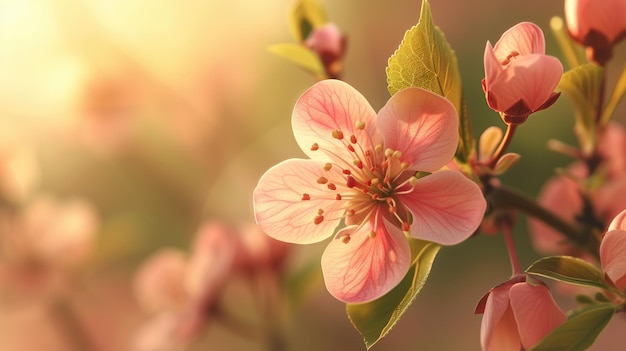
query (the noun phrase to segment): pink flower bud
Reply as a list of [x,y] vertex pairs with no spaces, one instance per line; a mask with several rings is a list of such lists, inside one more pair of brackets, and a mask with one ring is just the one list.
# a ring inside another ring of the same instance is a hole
[[346,45],[346,39],[335,24],[331,23],[324,24],[326,25],[315,28],[304,42],[305,46],[317,53],[325,68],[328,78],[338,78],[342,70],[342,59],[345,53]]
[[587,54],[589,59],[603,66],[612,56],[612,47],[618,42],[626,36],[626,1],[622,0],[565,0],[565,14],[568,30],[572,38],[579,43],[587,47]]
[[522,124],[531,113],[547,108],[555,102],[559,95],[553,92],[560,80],[563,72],[563,68],[559,60],[554,57],[545,55],[545,42],[542,30],[533,23],[523,22],[507,30],[493,48],[487,41],[484,56],[485,77],[482,82],[483,89],[486,95],[487,102],[492,109],[502,114],[506,124]]
[[490,290],[481,300],[476,309],[476,313],[483,313],[481,328],[481,343],[483,351],[517,351],[523,348],[530,349],[544,337],[566,320],[566,316],[555,302],[546,286],[540,285],[531,285],[523,281],[523,277],[518,276]]

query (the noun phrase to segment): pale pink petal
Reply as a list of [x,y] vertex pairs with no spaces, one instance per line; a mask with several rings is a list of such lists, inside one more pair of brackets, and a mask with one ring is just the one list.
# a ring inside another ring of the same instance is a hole
[[413,192],[401,196],[401,201],[413,215],[413,221],[410,230],[413,237],[430,241],[445,245],[454,245],[468,238],[478,227],[484,215],[486,207],[486,202],[479,187],[460,173],[445,170],[436,172],[417,181]]
[[400,161],[410,164],[409,169],[430,172],[440,169],[453,158],[458,144],[458,115],[453,105],[446,99],[438,95],[420,88],[408,88],[395,93],[380,111],[378,117],[378,127],[385,140],[385,147],[402,152]]
[[399,283],[407,273],[411,259],[411,252],[405,235],[396,227],[384,220],[380,221],[376,229],[372,229],[372,221],[360,226],[350,226],[340,231],[327,247],[322,257],[322,268],[327,289],[338,300],[348,303],[358,303],[373,300],[385,294]]
[[187,297],[183,283],[185,270],[187,269],[187,259],[183,251],[172,249],[162,249],[149,257],[141,266],[137,272],[134,281],[134,290],[138,301],[145,310],[151,312],[171,310],[181,307]]
[[499,61],[503,61],[507,59],[507,56],[516,51],[519,55],[540,54],[545,54],[545,39],[542,31],[536,24],[529,22],[522,22],[510,28],[504,33],[494,47],[494,52]]
[[578,42],[583,42],[590,31],[594,30],[606,36],[609,43],[613,43],[626,28],[626,3],[622,0],[565,0],[565,15],[569,32]]
[[534,286],[527,283],[516,283],[509,291],[510,303],[517,322],[519,334],[521,339],[522,345],[525,349],[529,349],[535,345],[555,328],[562,324],[566,320],[566,316],[556,303],[547,287],[543,286]]
[[563,67],[559,60],[554,57],[536,54],[519,57],[512,60],[507,69],[493,81],[490,81],[489,90],[497,96],[497,106],[499,111],[506,111],[522,99],[531,112],[537,111],[552,95],[561,78],[563,71]]
[[[333,79],[318,82],[306,91],[297,101],[292,114],[292,126],[294,135],[298,144],[307,156],[313,159],[338,162],[345,161],[351,162],[355,157],[346,146],[351,136],[355,135],[361,148],[356,148],[357,152],[367,149],[373,150],[375,144],[380,143],[375,123],[376,113],[366,99],[356,90],[345,82]],[[343,134],[343,139],[339,139],[332,133],[336,130]],[[363,130],[358,130],[356,122],[363,123]]]
[[[574,217],[579,212],[582,207],[582,200],[580,196],[580,189],[576,182],[568,177],[559,175],[550,179],[542,188],[537,199],[539,204],[554,212],[555,215],[570,223],[574,223]],[[580,250],[574,245],[566,240],[564,235],[541,221],[530,217],[529,221],[530,235],[534,247],[539,253],[546,254],[561,254],[579,256]],[[568,172],[581,177],[585,177],[585,169],[583,164],[575,164],[567,168]]]
[[487,42],[484,53],[484,62],[485,78],[483,81],[483,89],[486,93],[489,89],[490,82],[494,80],[505,69],[501,62],[495,55],[493,48],[489,42]]
[[[275,239],[287,242],[303,244],[318,242],[327,238],[333,233],[343,215],[344,200],[335,200],[336,192],[329,189],[327,184],[319,184],[318,180],[322,175],[331,182],[335,179],[346,179],[338,167],[332,167],[329,171],[324,170],[325,163],[313,160],[289,159],[273,167],[262,176],[253,194],[254,208],[256,220],[263,231]],[[346,184],[336,183],[338,190]],[[320,209],[324,212],[320,215]]]
[[199,229],[194,241],[191,255],[189,259],[187,268],[184,279],[185,288],[188,295],[194,302],[209,304],[213,303],[228,277],[233,273],[236,261],[240,250],[239,243],[237,239],[238,234],[230,227],[220,222],[214,221],[205,224]]
[[600,258],[603,269],[606,274],[615,284],[618,289],[622,292],[626,286],[626,230],[611,230],[606,233],[603,238],[600,247]]
[[621,230],[626,231],[626,210],[621,211],[618,215],[614,217],[610,224],[608,228],[608,231],[617,230]]
[[508,292],[510,285],[506,284],[493,289],[487,298],[481,325],[481,344],[483,351],[520,351],[520,338],[518,333],[514,315],[509,303],[509,296]]

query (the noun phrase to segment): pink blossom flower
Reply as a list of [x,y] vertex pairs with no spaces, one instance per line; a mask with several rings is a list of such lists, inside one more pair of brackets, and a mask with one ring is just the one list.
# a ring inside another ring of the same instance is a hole
[[325,68],[328,78],[337,78],[341,74],[342,68],[342,60],[345,54],[346,48],[346,39],[337,26],[333,23],[327,23],[323,25],[315,28],[314,27],[311,33],[304,42],[305,46],[312,50],[317,54]]
[[624,292],[626,287],[626,210],[622,210],[611,222],[606,233],[603,238],[600,247],[600,261],[607,278],[613,283],[618,290]]
[[492,109],[502,114],[504,121],[508,124],[519,124],[524,122],[530,114],[551,106],[559,96],[554,90],[561,79],[563,68],[559,60],[554,57],[545,55],[545,42],[543,33],[539,27],[532,23],[522,22],[507,30],[493,47],[487,42],[484,54],[485,77],[481,82],[489,105]]
[[481,325],[481,346],[484,351],[518,351],[522,349],[529,349],[566,320],[566,316],[555,302],[546,286],[542,285],[532,285],[525,282],[523,277],[516,277],[490,290],[481,300],[476,309],[476,313],[484,313]]
[[572,38],[579,43],[587,47],[587,54],[589,59],[603,66],[612,56],[613,46],[626,36],[626,2],[622,0],[565,0],[565,14],[568,30]]
[[183,253],[175,250],[165,249],[153,254],[138,271],[135,282],[135,291],[138,300],[143,307],[154,315],[138,332],[135,342],[135,348],[140,351],[167,350],[177,350],[187,345],[199,336],[222,289],[237,266],[240,249],[237,234],[228,227],[218,222],[209,222],[200,229],[194,242],[192,254],[188,257]]
[[[598,168],[603,177],[596,187],[586,190],[581,187],[582,182],[588,177],[588,171],[583,163],[577,162],[567,167],[567,173],[571,176],[561,175],[553,177],[544,185],[537,198],[538,202],[564,220],[576,227],[582,224],[577,220],[583,212],[584,204],[582,194],[586,194],[594,211],[595,220],[591,223],[584,223],[594,228],[599,232],[603,231],[607,223],[626,207],[626,198],[620,195],[626,193],[626,130],[617,123],[609,123],[603,135],[599,140],[598,150],[601,162]],[[536,250],[545,254],[562,254],[580,257],[589,258],[581,248],[566,239],[563,234],[536,219],[530,219],[529,223],[531,238]]]
[[[396,93],[379,112],[378,116],[362,95],[346,83],[335,80],[326,80],[316,84],[303,94],[296,104],[292,117],[293,132],[299,145],[310,159],[289,159],[273,167],[262,176],[254,193],[255,217],[262,230],[276,239],[293,243],[307,244],[321,241],[331,236],[341,222],[345,221],[346,227],[337,232],[322,256],[322,268],[327,288],[332,295],[343,302],[362,302],[374,299],[389,291],[404,277],[410,265],[411,253],[405,234],[446,245],[456,244],[468,238],[480,224],[486,205],[479,187],[458,172],[440,169],[453,157],[458,141],[458,117],[451,103],[437,95],[419,88],[409,88]],[[417,178],[416,171],[433,172],[428,176]]]

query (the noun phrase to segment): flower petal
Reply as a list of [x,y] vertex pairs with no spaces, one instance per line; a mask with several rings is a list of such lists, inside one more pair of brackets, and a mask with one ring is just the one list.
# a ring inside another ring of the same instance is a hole
[[[318,184],[319,176],[324,176],[328,179],[338,179],[341,171],[334,166],[329,171],[324,170],[325,163],[313,160],[291,159],[282,162],[268,170],[261,178],[253,194],[255,217],[257,222],[262,230],[272,237],[279,240],[293,243],[306,244],[320,241],[330,236],[338,224],[343,214],[342,205],[344,201],[335,200],[336,193],[329,189],[326,184]],[[320,208],[322,211],[323,220],[316,224]]]
[[484,351],[518,351],[520,348],[520,339],[512,310],[509,303],[509,285],[504,285],[492,289],[487,298],[484,310],[483,318],[481,324],[481,346]]
[[489,83],[489,91],[497,97],[498,111],[506,111],[522,100],[530,110],[528,113],[536,111],[551,97],[562,76],[563,68],[559,60],[554,57],[536,54],[519,57],[511,61],[507,69],[494,80]]
[[[346,146],[351,135],[355,135],[361,148],[356,148],[358,153],[366,149],[372,150],[374,145],[380,142],[375,123],[376,113],[364,97],[356,90],[345,82],[333,79],[319,82],[314,85],[305,92],[296,103],[292,116],[292,128],[297,142],[306,155],[313,159],[322,160],[345,161],[352,162],[355,158]],[[335,130],[342,131],[343,140],[332,135]],[[356,122],[364,122],[364,130],[357,130]]]
[[413,222],[410,228],[411,236],[445,245],[454,245],[468,238],[478,227],[484,215],[486,207],[486,202],[479,187],[460,173],[445,170],[436,172],[417,181],[412,192],[401,197],[401,202],[409,209],[413,216]]
[[617,230],[621,230],[626,231],[626,210],[621,211],[618,215],[614,217],[610,224],[608,228],[608,231]]
[[327,247],[322,257],[322,268],[327,289],[338,300],[348,303],[355,303],[366,302],[377,298],[385,294],[398,284],[405,276],[410,266],[411,254],[408,242],[403,232],[385,220],[384,226],[380,224],[374,229],[371,221],[361,226],[350,226],[340,231],[335,238]]
[[536,24],[529,22],[522,22],[512,27],[505,32],[494,46],[494,52],[499,61],[503,61],[507,59],[507,56],[514,52],[518,52],[518,55],[541,54],[545,54],[545,39],[542,31]]
[[611,230],[606,233],[602,240],[600,247],[600,255],[601,265],[606,274],[621,292],[626,286],[626,230]]
[[409,88],[396,92],[379,112],[377,125],[384,138],[386,147],[402,152],[401,161],[410,164],[411,170],[431,172],[440,169],[454,156],[458,143],[458,115],[453,105],[446,99],[436,94],[420,88]]
[[566,316],[553,299],[547,287],[542,285],[536,286],[525,283],[518,283],[511,287],[509,291],[510,303],[517,322],[518,329],[522,344],[525,349],[529,349],[535,345],[549,333],[561,324],[566,321]]

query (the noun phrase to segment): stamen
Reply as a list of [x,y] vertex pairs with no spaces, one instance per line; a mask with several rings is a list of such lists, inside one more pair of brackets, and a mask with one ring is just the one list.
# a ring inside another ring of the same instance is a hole
[[326,163],[323,168],[325,171],[329,171],[332,167],[332,164],[330,163]]
[[370,231],[369,236],[370,238],[374,239],[376,236],[376,232],[374,231]]
[[317,213],[319,213],[317,214],[321,216],[322,214],[323,216],[324,210],[320,208],[321,209],[318,209]]
[[347,147],[350,152],[355,152],[355,150],[353,146],[349,144],[348,143]]
[[333,190],[333,191],[336,190],[336,185],[332,183],[328,183],[327,185],[328,189]]
[[365,127],[365,122],[361,121],[357,121],[355,125],[358,130],[363,130]]
[[305,193],[302,195],[302,199],[300,200],[304,201],[312,199],[311,198],[309,194]]
[[334,129],[332,132],[332,137],[339,140],[342,140],[344,136],[342,131],[341,131],[338,129]]
[[343,171],[342,169],[342,173],[346,175],[350,175],[351,173],[352,172],[348,169],[344,169]]
[[355,187],[356,183],[356,181],[352,176],[348,176],[346,177],[347,181],[347,187],[351,188]]
[[346,235],[344,236],[343,236],[341,240],[342,240],[342,242],[346,244],[349,243],[350,239],[351,239],[350,236],[351,235]]
[[326,184],[328,181],[328,179],[322,176],[317,179],[317,183],[320,184]]
[[314,143],[311,147],[311,151],[315,151],[319,149],[319,145],[318,143]]
[[337,200],[341,200],[342,198],[341,194],[338,193],[338,195],[337,193],[335,199]]
[[410,230],[410,225],[406,222],[403,221],[402,224],[402,231],[407,232]]
[[350,137],[350,141],[352,144],[356,144],[357,142],[356,136],[352,134]]
[[314,219],[314,224],[319,225],[324,220],[324,216],[320,215],[317,215]]

